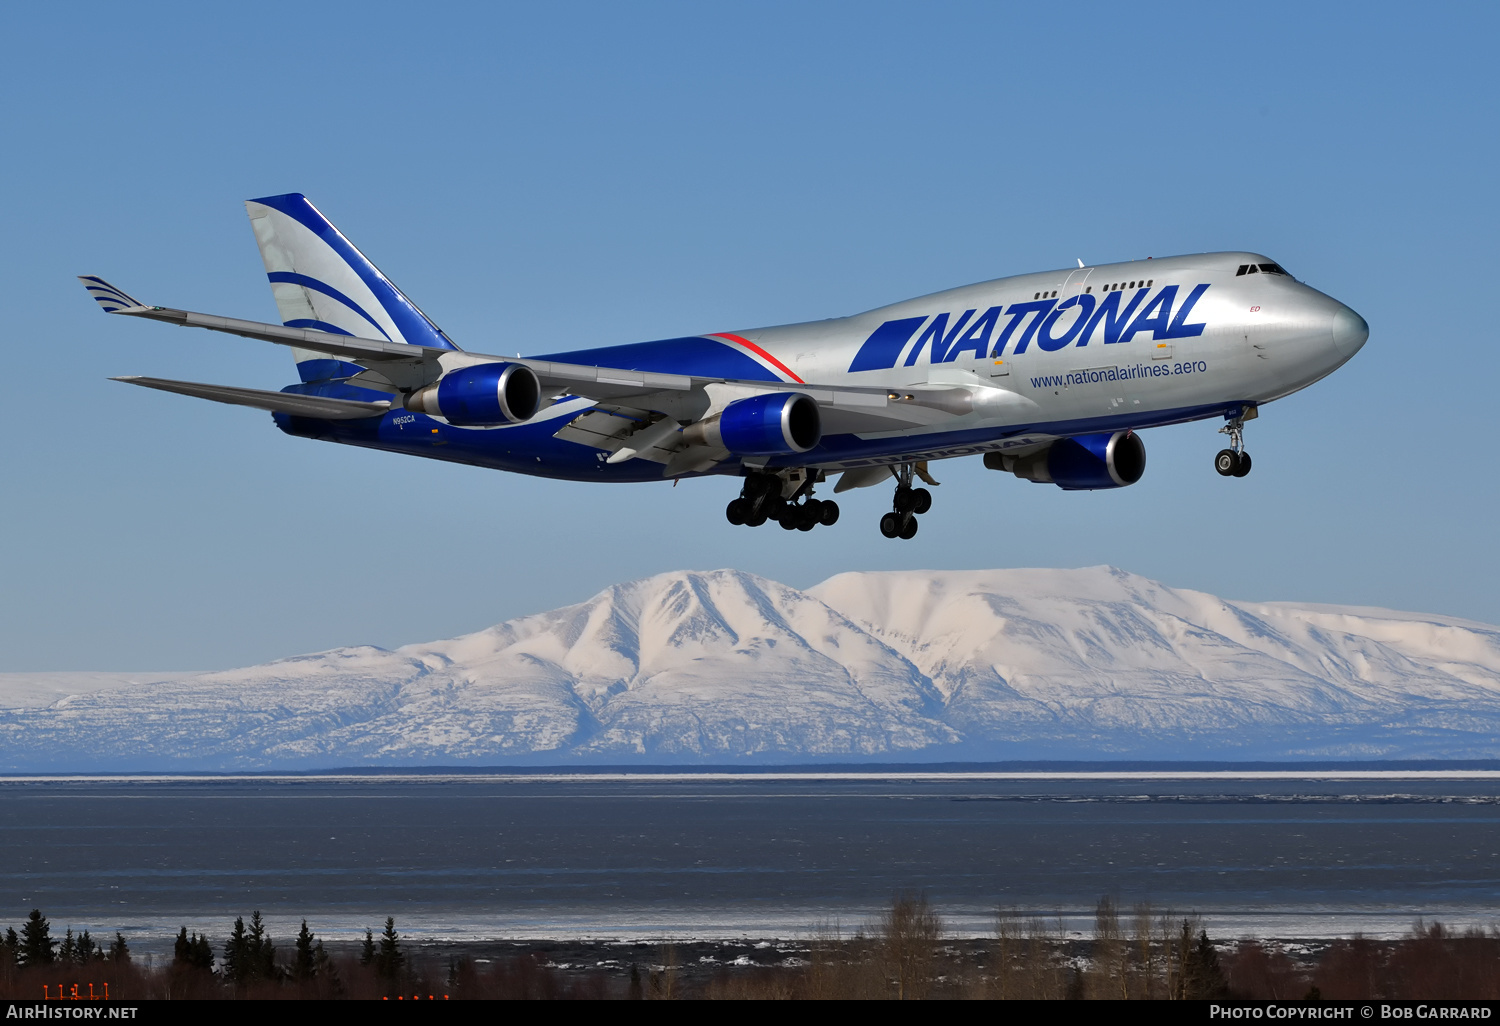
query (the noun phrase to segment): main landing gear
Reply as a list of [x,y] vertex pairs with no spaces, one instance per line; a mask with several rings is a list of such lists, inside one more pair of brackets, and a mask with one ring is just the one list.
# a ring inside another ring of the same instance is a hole
[[928,511],[933,503],[931,493],[925,488],[911,486],[914,473],[927,483],[938,484],[926,473],[925,468],[907,463],[894,469],[898,483],[893,499],[893,511],[883,515],[880,521],[880,529],[883,536],[890,539],[899,538],[909,540],[916,535],[918,528],[917,516]]
[[1230,415],[1226,415],[1226,424],[1219,429],[1219,433],[1229,435],[1231,446],[1218,452],[1215,458],[1215,469],[1222,476],[1244,477],[1250,472],[1252,465],[1251,456],[1244,450],[1243,433],[1245,421],[1254,419],[1259,415],[1255,407],[1245,407]]
[[740,496],[726,506],[726,517],[731,524],[758,527],[770,520],[777,521],[784,530],[810,531],[818,525],[830,526],[837,522],[840,512],[838,504],[831,500],[818,500],[812,497],[812,489],[819,472],[798,470],[782,474],[755,471],[747,476]]

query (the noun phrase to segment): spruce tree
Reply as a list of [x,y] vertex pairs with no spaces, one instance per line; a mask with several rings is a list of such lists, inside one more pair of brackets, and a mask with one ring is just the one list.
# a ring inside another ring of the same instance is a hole
[[108,956],[110,962],[118,967],[131,963],[131,957],[127,942],[121,933],[117,932],[114,942],[110,945]]
[[248,979],[275,979],[274,946],[267,932],[260,912],[256,910],[253,914],[247,937],[248,961]]
[[1201,931],[1196,946],[1188,950],[1184,968],[1184,997],[1189,1000],[1204,1000],[1221,999],[1228,996],[1228,987],[1216,951],[1205,931]]
[[213,957],[212,948],[206,935],[195,934],[190,946],[189,964],[196,968],[211,971],[213,967]]
[[192,949],[187,929],[184,925],[180,931],[174,943],[174,949],[173,966],[190,966]]
[[315,975],[325,989],[324,994],[330,993],[337,994],[342,993],[343,989],[337,969],[331,958],[325,952],[322,941],[318,939],[313,954]]
[[304,918],[296,940],[293,974],[298,981],[304,981],[314,978],[317,968],[313,943],[314,939]]
[[400,948],[400,938],[394,926],[394,917],[388,917],[380,943],[379,953],[376,957],[376,971],[378,976],[392,980],[398,978],[405,963],[405,957]]
[[18,959],[20,943],[18,936],[13,928],[7,928],[4,938],[0,942],[0,960],[7,964],[12,964]]
[[34,909],[23,926],[20,941],[20,960],[22,965],[31,966],[50,965],[54,962],[57,942],[51,939],[49,921],[41,915],[40,910]]
[[79,961],[77,949],[70,926],[65,933],[65,937],[57,952],[57,961],[68,965]]
[[94,942],[88,930],[86,928],[77,940],[75,947],[75,962],[79,964],[86,964],[101,958],[103,953]]
[[222,964],[225,978],[232,982],[241,983],[247,980],[251,971],[251,961],[249,943],[244,924],[243,917],[237,917],[230,938],[226,941]]
[[367,929],[366,936],[363,942],[360,958],[360,964],[364,966],[370,966],[375,958],[376,950],[371,929]]

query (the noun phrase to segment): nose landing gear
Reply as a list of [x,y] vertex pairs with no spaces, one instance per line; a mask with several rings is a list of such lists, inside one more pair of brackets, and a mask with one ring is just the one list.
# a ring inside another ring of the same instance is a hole
[[1215,469],[1222,476],[1244,477],[1250,472],[1252,464],[1251,457],[1244,449],[1243,432],[1245,421],[1258,417],[1258,410],[1254,406],[1241,408],[1232,414],[1226,414],[1226,424],[1218,431],[1230,437],[1230,447],[1219,451],[1215,458]]
[[894,468],[898,484],[893,497],[893,511],[883,515],[880,521],[880,529],[883,536],[891,539],[898,538],[909,540],[916,535],[918,528],[917,516],[928,511],[933,503],[931,493],[925,488],[911,486],[914,474],[930,484],[938,484],[926,472],[926,467],[907,463]]

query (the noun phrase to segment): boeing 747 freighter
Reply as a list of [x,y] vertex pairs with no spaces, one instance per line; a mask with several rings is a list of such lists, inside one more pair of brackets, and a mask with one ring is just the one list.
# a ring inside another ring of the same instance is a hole
[[840,518],[836,501],[813,498],[816,487],[837,475],[834,493],[893,481],[892,507],[879,521],[886,538],[912,538],[931,503],[931,461],[979,455],[987,468],[1071,490],[1118,488],[1138,482],[1146,468],[1142,428],[1219,418],[1230,443],[1214,457],[1218,474],[1242,478],[1252,467],[1242,434],[1261,406],[1309,386],[1347,362],[1366,342],[1369,327],[1355,311],[1294,278],[1268,256],[1245,252],[1213,253],[1039,272],[970,285],[831,320],[598,347],[585,340],[566,352],[509,358],[460,349],[301,194],[286,194],[246,202],[282,324],[276,325],[147,305],[93,275],[80,279],[106,312],[213,330],[289,346],[301,380],[279,392],[142,377],[115,380],[268,411],[288,434],[534,475],[601,482],[639,482],[713,475],[738,477],[741,491],[725,508],[729,523],[807,531]]

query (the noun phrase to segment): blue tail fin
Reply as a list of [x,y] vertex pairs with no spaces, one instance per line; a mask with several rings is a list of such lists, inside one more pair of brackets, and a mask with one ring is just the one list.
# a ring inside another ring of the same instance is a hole
[[[247,201],[246,206],[283,324],[400,343],[450,349],[459,348],[302,195],[295,193]],[[295,351],[303,381],[342,375],[326,356],[310,352]]]

